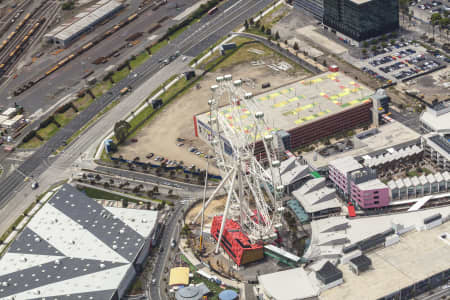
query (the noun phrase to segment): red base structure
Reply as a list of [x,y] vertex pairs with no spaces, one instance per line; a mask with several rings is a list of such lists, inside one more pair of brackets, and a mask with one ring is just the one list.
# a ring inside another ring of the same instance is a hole
[[[228,254],[238,266],[262,259],[264,258],[263,245],[251,244],[249,238],[243,233],[241,231],[240,225],[231,219],[226,219],[225,225],[220,245]],[[218,241],[220,230],[223,216],[217,216],[213,218],[211,230],[211,235]]]

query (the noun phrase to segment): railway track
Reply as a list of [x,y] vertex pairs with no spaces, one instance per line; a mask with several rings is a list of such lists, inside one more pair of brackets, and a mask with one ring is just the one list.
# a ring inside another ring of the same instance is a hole
[[45,17],[51,10],[51,6],[55,4],[49,2],[43,2],[30,13],[26,14],[24,18],[16,25],[15,31],[11,32],[5,40],[0,45],[0,76],[7,74],[18,60],[21,55],[32,42],[32,37],[34,36],[43,28],[47,18]]
[[3,36],[15,22],[16,21],[18,17],[15,16],[19,15],[20,16],[24,11],[26,7],[30,5],[33,1],[34,0],[26,0],[21,3],[15,8],[13,12],[3,17],[0,21],[5,23],[4,24],[0,29],[0,36]]
[[12,95],[16,96],[19,95],[39,82],[52,74],[77,57],[81,55],[113,34],[135,20],[141,15],[145,13],[149,9],[153,9],[162,5],[165,2],[161,1],[159,2],[154,2],[150,5],[142,9],[136,13],[129,15],[127,19],[112,27],[102,33],[91,41],[85,44],[70,54],[66,56],[59,61],[49,69],[43,74],[34,79],[27,82],[23,85],[15,90]]

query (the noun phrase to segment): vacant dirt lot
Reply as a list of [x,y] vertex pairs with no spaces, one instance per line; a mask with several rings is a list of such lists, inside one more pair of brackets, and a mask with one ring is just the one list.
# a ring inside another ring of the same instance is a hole
[[[204,218],[205,223],[204,223],[206,227],[210,227],[214,216],[223,214],[226,202],[226,197],[222,197],[217,199],[212,200],[208,206],[205,211],[205,220]],[[193,207],[187,214],[185,219],[185,223],[187,224],[191,224],[191,223],[197,214],[201,211],[202,207],[202,203],[200,201],[200,203]],[[201,218],[198,218],[197,222],[194,224],[200,224]]]
[[[245,82],[244,89],[255,94],[265,91],[261,87],[261,83],[270,82],[272,87],[277,87],[308,76],[306,72],[298,67],[286,71],[275,71],[266,65],[280,62],[279,56],[271,54],[267,49],[261,53],[261,46],[256,44],[249,47],[244,47],[224,61],[224,68],[219,68],[214,72],[209,73],[200,81],[198,86],[193,88],[177,99],[173,101],[154,119],[137,134],[138,142],[120,147],[120,155],[132,159],[137,156],[145,161],[145,155],[151,152],[171,160],[183,161],[186,166],[194,165],[201,169],[206,169],[206,160],[188,151],[189,146],[194,146],[204,153],[209,153],[209,147],[199,139],[195,137],[194,129],[193,116],[209,109],[207,102],[211,95],[210,86],[214,84],[217,76],[228,74],[232,74],[234,79],[240,78]],[[186,139],[183,146],[177,146],[177,137]],[[218,170],[210,165],[210,173],[218,174]],[[250,63],[257,60],[262,64],[256,66]],[[246,57],[245,62],[240,57]],[[242,50],[244,53],[239,54]]]

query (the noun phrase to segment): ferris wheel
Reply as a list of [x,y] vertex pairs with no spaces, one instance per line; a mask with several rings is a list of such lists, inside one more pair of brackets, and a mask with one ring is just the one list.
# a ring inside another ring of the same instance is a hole
[[[231,75],[216,77],[216,85],[211,86],[212,96],[208,103],[210,107],[208,122],[211,128],[210,142],[214,150],[216,164],[219,169],[223,179],[206,203],[205,208],[220,189],[224,188],[228,194],[222,220],[216,252],[218,251],[225,224],[226,219],[232,219],[240,225],[242,232],[248,236],[253,243],[266,243],[277,239],[276,229],[281,226],[282,198],[284,190],[281,179],[278,141],[276,132],[270,130],[264,119],[264,113],[257,111],[257,106],[252,94],[245,91],[242,87],[242,80],[233,81]],[[265,151],[263,164],[269,167],[263,167],[262,159],[258,160],[254,155],[256,143],[262,143]],[[195,221],[201,213],[199,213],[194,220]]]

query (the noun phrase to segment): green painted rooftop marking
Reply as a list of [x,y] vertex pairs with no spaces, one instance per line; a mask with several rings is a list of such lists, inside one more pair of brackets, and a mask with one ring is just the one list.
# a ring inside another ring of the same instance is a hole
[[321,178],[322,176],[316,171],[312,172],[311,175],[315,178]]

